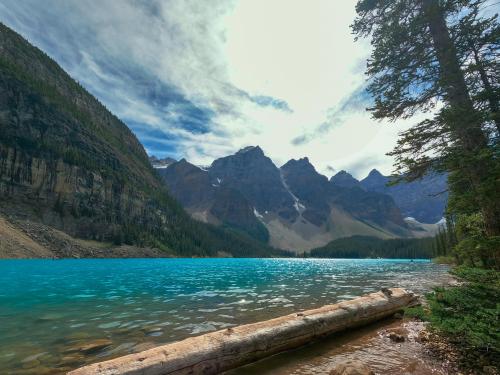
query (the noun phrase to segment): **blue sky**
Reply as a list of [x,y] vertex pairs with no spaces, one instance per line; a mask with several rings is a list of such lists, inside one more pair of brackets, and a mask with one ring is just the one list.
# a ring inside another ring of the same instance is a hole
[[364,66],[371,49],[367,40],[354,42],[349,26],[355,16],[353,0],[332,1],[328,0],[164,0],[0,0],[0,20],[21,34],[52,57],[133,130],[150,154],[187,159],[197,164],[209,165],[213,159],[232,153],[245,146],[259,144],[278,166],[290,159],[308,156],[319,171],[329,175],[343,168],[362,178],[373,167],[390,174],[392,160],[384,154],[394,146],[398,133],[419,120],[391,123],[375,122],[364,109],[371,100],[364,90]]

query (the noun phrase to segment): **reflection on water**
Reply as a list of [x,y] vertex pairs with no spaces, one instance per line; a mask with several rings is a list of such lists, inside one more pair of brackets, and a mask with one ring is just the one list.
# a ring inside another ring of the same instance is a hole
[[387,260],[250,259],[112,259],[106,260],[0,260],[0,369],[12,373],[28,374],[59,373],[90,363],[146,349],[152,346],[239,324],[252,322],[336,302],[388,287],[401,286],[420,293],[448,278],[446,267],[423,261]]

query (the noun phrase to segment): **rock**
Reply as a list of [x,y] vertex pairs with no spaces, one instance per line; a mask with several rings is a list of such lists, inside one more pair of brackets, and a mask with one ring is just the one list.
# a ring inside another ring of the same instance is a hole
[[390,332],[388,336],[393,342],[399,342],[397,343],[404,342],[405,340],[405,336],[402,335],[394,332]]
[[81,351],[87,354],[90,353],[101,350],[108,346],[112,345],[112,341],[108,339],[99,339],[92,342],[86,344],[80,347],[80,351]]
[[369,369],[369,367],[362,363],[354,361],[351,362],[339,363],[330,371],[330,375],[375,375],[375,373]]
[[22,367],[24,369],[30,369],[38,367],[41,363],[37,360],[36,359],[32,360],[23,362]]
[[425,343],[429,341],[429,333],[424,330],[419,333],[416,339],[416,341],[421,343]]
[[396,319],[403,319],[404,315],[402,312],[398,312],[392,316]]
[[65,365],[69,366],[74,365],[73,367],[75,367],[79,365],[84,362],[84,356],[78,353],[75,354],[69,355],[68,355],[61,358],[61,362]]
[[81,352],[87,354],[93,353],[103,349],[111,345],[112,341],[108,339],[96,339],[96,340],[68,348],[65,352]]

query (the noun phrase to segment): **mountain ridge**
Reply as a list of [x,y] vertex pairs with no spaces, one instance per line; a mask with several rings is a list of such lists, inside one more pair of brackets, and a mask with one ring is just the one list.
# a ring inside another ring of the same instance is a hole
[[[290,160],[279,168],[268,158],[259,146],[248,146],[233,154],[214,160],[211,166],[201,169],[186,161],[174,163],[159,171],[169,189],[192,216],[200,220],[216,224],[220,221],[225,221],[222,213],[213,208],[214,202],[213,193],[228,188],[240,193],[240,198],[246,201],[246,209],[241,211],[241,222],[237,215],[233,215],[231,224],[250,234],[251,220],[245,224],[243,218],[248,219],[251,212],[267,231],[270,244],[276,247],[296,251],[302,251],[325,245],[333,239],[355,235],[368,235],[383,238],[409,237],[430,235],[430,226],[420,227],[417,222],[408,223],[391,196],[381,192],[367,189],[346,171],[329,180],[323,175],[318,173],[307,157]],[[189,179],[176,172],[178,164],[189,163],[193,171],[205,177],[204,181]],[[196,197],[190,192],[194,189],[198,193]],[[372,171],[372,175],[382,175],[377,171]]]

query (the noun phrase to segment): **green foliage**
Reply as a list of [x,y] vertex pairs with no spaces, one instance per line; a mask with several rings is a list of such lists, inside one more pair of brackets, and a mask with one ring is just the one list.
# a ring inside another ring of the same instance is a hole
[[386,239],[386,240],[368,236],[353,236],[346,238],[341,238],[333,241],[322,247],[314,249],[310,251],[310,256],[322,258],[375,258],[379,257],[384,258],[431,258],[433,255],[433,238],[413,239]]
[[494,269],[500,269],[500,236],[492,236],[488,237],[478,237],[466,238],[459,242],[455,249],[455,253],[460,263],[474,267],[477,266]]
[[496,269],[500,269],[500,236],[488,236],[485,229],[484,219],[482,214],[476,212],[471,214],[463,214],[457,215],[454,220],[451,216],[448,218],[446,227],[440,227],[438,232],[435,237],[435,256],[448,258],[453,256],[456,263],[463,264],[473,267],[482,267]]
[[484,366],[500,364],[500,332],[499,328],[500,310],[500,275],[499,271],[460,267],[451,272],[464,281],[463,285],[447,288],[437,288],[434,292],[427,295],[429,305],[428,309],[421,308],[408,310],[409,316],[415,316],[430,322],[431,328],[443,335],[460,351],[461,355],[459,359],[463,367],[479,370]]
[[405,317],[414,318],[419,319],[425,321],[429,319],[429,311],[425,309],[422,305],[418,305],[420,306],[409,307],[404,310],[404,313]]

